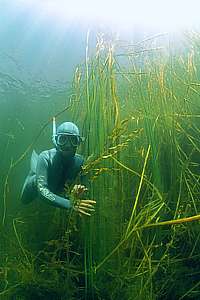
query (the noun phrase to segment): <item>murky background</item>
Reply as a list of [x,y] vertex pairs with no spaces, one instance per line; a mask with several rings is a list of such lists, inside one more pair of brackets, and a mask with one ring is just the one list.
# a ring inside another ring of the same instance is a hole
[[[153,0],[152,4],[166,12],[157,16],[160,23],[164,18],[168,23],[160,25],[151,22],[152,5],[140,6],[140,14],[144,13],[136,25],[122,22],[131,20],[133,14],[125,15],[134,10],[129,0],[125,6],[126,12],[120,11],[116,13],[115,7],[105,1],[97,6],[97,11],[104,7],[104,20],[95,15],[93,5],[82,7],[74,0],[76,17],[64,17],[64,12],[69,6],[60,2],[54,6],[54,1],[35,2],[31,1],[0,1],[0,10],[0,193],[1,197],[0,206],[0,300],[60,299],[64,300],[79,299],[119,299],[156,300],[199,299],[199,223],[166,227],[143,232],[143,225],[193,216],[199,214],[199,100],[200,58],[199,54],[200,36],[197,31],[197,6],[182,11],[183,19],[187,20],[188,32],[176,18],[181,4],[176,2],[173,9]],[[38,202],[25,207],[20,203],[20,192],[30,166],[30,158],[33,148],[38,152],[52,147],[52,117],[66,109],[73,102],[72,108],[57,116],[57,123],[75,120],[86,140],[80,151],[85,157],[90,156],[88,167],[90,196],[97,200],[97,211],[95,217],[85,221],[74,218],[66,226],[66,213]],[[86,11],[91,13],[90,18],[81,19],[79,14]],[[194,27],[189,24],[189,15],[193,15]],[[134,226],[139,229],[131,239]],[[114,21],[110,18],[114,10],[116,14]],[[133,200],[139,203],[135,209]],[[117,46],[114,53],[112,43]],[[172,25],[178,28],[172,31]]]

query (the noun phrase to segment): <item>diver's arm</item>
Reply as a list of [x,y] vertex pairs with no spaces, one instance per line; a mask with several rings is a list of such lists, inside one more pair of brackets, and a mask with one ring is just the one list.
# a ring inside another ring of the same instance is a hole
[[47,181],[48,175],[48,158],[45,153],[41,153],[38,158],[38,160],[36,172],[36,176],[37,188],[40,199],[44,200],[45,201],[49,204],[57,207],[64,208],[68,209],[72,207],[72,204],[70,200],[59,196],[51,192],[48,187],[48,179]]

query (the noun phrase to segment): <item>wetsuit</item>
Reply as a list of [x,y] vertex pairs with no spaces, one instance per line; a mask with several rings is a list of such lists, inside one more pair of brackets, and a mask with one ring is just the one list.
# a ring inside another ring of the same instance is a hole
[[38,197],[51,205],[58,207],[69,209],[73,206],[70,200],[58,195],[63,192],[65,184],[70,185],[76,178],[80,172],[82,168],[83,162],[83,156],[76,154],[68,158],[64,157],[60,152],[59,152],[55,148],[41,152],[38,156],[34,150],[31,158],[31,169],[26,179],[22,190],[21,199],[22,203],[29,203]]

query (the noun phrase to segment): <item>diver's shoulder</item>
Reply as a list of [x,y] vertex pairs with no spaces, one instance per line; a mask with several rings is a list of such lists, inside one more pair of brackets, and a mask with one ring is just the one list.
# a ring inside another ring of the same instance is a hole
[[84,159],[83,156],[77,153],[75,155],[76,160],[77,159]]
[[53,149],[43,150],[39,155],[40,157],[49,158],[55,156],[56,152],[56,149],[55,148],[51,148]]

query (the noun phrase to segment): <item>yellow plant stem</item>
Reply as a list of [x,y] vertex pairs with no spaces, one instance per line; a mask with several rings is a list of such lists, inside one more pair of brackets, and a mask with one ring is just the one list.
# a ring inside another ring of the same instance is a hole
[[150,144],[148,147],[147,153],[145,159],[143,168],[140,181],[136,197],[134,205],[132,212],[127,228],[126,232],[125,237],[128,235],[131,224],[136,211],[137,204],[138,202],[141,189],[143,181],[144,181],[144,175],[146,167],[147,161],[149,156],[150,148]]
[[184,223],[196,221],[200,220],[200,215],[196,215],[194,216],[183,218],[178,219],[174,220],[165,221],[156,223],[148,224],[140,227],[139,229],[154,227],[159,226],[171,225],[175,225]]

